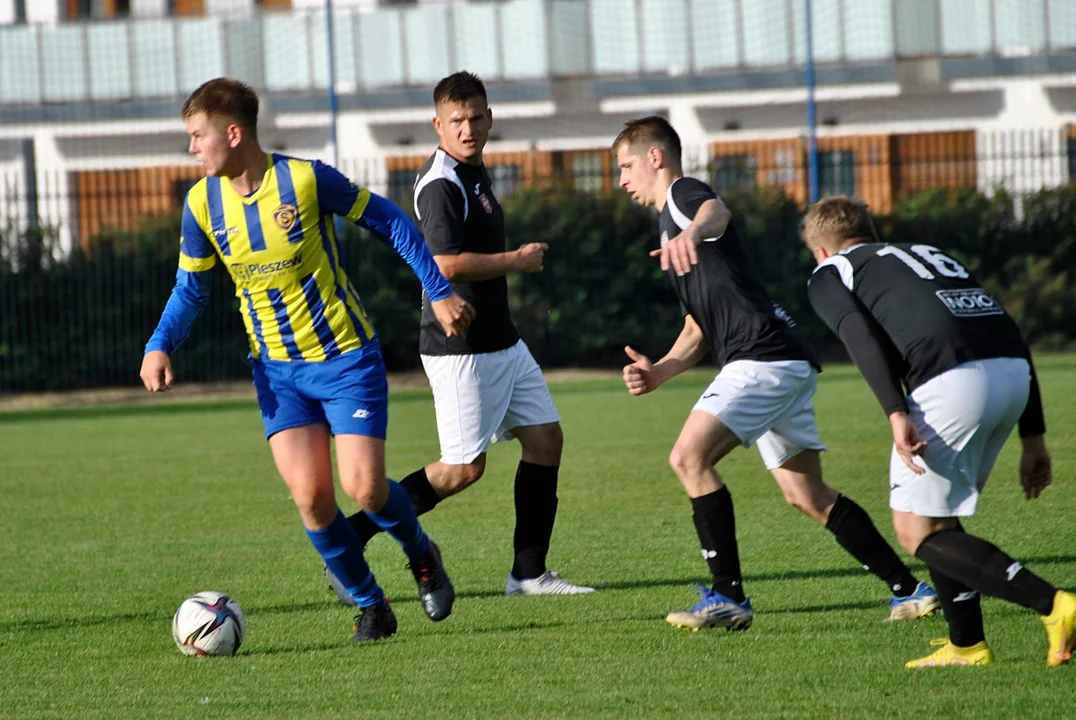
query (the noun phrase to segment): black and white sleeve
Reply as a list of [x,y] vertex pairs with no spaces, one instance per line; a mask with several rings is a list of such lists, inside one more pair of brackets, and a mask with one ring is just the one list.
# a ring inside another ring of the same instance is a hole
[[706,201],[718,198],[712,189],[706,184],[694,178],[683,177],[676,180],[670,188],[670,212],[678,227],[682,229],[692,221],[700,208]]
[[823,266],[814,273],[808,283],[808,298],[817,315],[841,340],[853,361],[871,388],[886,415],[899,411],[907,412],[908,407],[894,350],[883,330],[851,292],[845,286],[836,268]]
[[465,207],[462,192],[455,184],[446,179],[436,179],[421,186],[415,201],[419,225],[428,247],[433,255],[455,255],[464,252],[464,233]]

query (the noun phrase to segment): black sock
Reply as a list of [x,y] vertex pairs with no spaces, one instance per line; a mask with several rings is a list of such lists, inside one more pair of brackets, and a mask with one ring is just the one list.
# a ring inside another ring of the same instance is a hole
[[701,545],[703,555],[710,569],[714,590],[737,602],[743,602],[745,598],[742,582],[736,535],[734,510],[731,495],[727,487],[723,487],[718,491],[692,499],[693,519]]
[[521,460],[518,466],[514,489],[516,520],[514,539],[515,557],[511,573],[517,580],[537,578],[546,572],[546,561],[558,506],[557,487],[559,467],[534,464]]
[[[404,478],[400,483],[407,491],[417,516],[422,515],[433,509],[442,499],[430,485],[426,471],[423,467]],[[348,520],[359,537],[361,543],[365,546],[374,536],[382,531],[365,513],[361,511],[350,516]]]
[[959,647],[970,647],[985,640],[980,595],[968,586],[932,567],[930,571],[930,576],[938,595],[949,630],[950,642]]
[[939,571],[984,594],[1002,599],[1034,610],[1041,615],[1049,615],[1052,611],[1056,588],[1024,568],[1019,563],[989,542],[956,529],[946,529],[928,536],[919,546],[916,555],[931,568]]
[[831,510],[826,526],[834,535],[839,544],[868,570],[884,581],[895,596],[907,597],[915,591],[917,581],[893,549],[880,534],[867,513],[857,503],[843,495],[839,495]]
[[436,507],[442,500],[430,483],[424,466],[404,478],[400,483],[407,491],[417,516],[424,515]]

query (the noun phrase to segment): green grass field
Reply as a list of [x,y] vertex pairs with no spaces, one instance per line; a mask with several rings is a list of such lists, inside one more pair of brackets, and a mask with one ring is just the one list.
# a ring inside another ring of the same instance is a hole
[[[840,550],[830,534],[786,506],[754,450],[736,452],[721,465],[736,501],[745,586],[757,611],[754,627],[744,633],[675,631],[662,622],[666,612],[695,604],[692,583],[706,578],[686,497],[665,462],[680,425],[710,375],[696,372],[645,398],[631,398],[616,381],[555,385],[567,439],[551,565],[572,580],[598,586],[599,592],[582,597],[504,598],[503,585],[511,561],[512,485],[518,445],[493,446],[485,479],[425,517],[425,526],[441,545],[459,595],[453,617],[436,625],[425,619],[402,554],[387,537],[373,541],[368,556],[400,619],[399,635],[374,647],[350,646],[351,613],[335,602],[267,450],[255,405],[244,403],[58,411],[0,415],[0,717],[660,717],[1072,717],[1076,667],[1046,668],[1046,637],[1035,614],[994,600],[983,601],[988,634],[999,661],[989,668],[906,672],[903,662],[927,653],[927,641],[946,632],[940,617],[909,624],[885,624],[887,589]],[[1009,443],[970,530],[988,537],[1048,579],[1067,588],[1076,587],[1076,488],[1076,410],[1067,401],[1076,391],[1076,357],[1040,361],[1056,484],[1036,503],[1023,500],[1015,473],[1017,446]],[[817,401],[828,480],[867,508],[887,537],[893,538],[887,510],[888,428],[863,382],[846,367],[824,372]],[[247,640],[235,658],[186,659],[171,644],[170,617],[184,596],[209,588],[233,594],[248,615]],[[432,404],[424,391],[393,395],[388,456],[390,472],[400,477],[438,454]]]

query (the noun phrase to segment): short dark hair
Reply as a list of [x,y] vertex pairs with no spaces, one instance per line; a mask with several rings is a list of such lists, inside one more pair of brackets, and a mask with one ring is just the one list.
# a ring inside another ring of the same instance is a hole
[[460,71],[441,79],[437,84],[433,93],[434,106],[438,106],[444,103],[462,103],[476,97],[481,97],[484,102],[488,103],[486,90],[482,81],[476,74],[466,71]]
[[617,136],[612,146],[614,154],[622,144],[626,144],[630,147],[634,147],[644,144],[651,146],[659,146],[675,163],[679,164],[681,160],[681,143],[678,134],[667,120],[659,116],[650,116],[626,122],[624,129]]
[[192,92],[182,107],[181,117],[186,120],[199,113],[204,113],[209,118],[214,120],[226,117],[233,120],[239,125],[256,134],[259,105],[258,96],[250,86],[235,79],[222,77],[207,81]]

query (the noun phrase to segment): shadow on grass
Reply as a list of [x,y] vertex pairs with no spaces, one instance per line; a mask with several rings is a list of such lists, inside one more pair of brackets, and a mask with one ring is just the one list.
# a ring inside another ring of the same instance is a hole
[[[93,615],[62,618],[31,618],[0,622],[0,632],[34,632],[92,627],[153,620],[165,623],[169,621],[171,611],[147,610],[106,615]],[[869,574],[858,567],[837,569],[796,570],[745,575],[745,582],[828,579]],[[705,576],[703,572],[696,576],[595,584],[596,590],[613,591],[666,587],[689,586]],[[338,603],[326,592],[324,599],[309,602],[268,605],[251,605],[249,612],[253,614],[286,614],[321,610]],[[786,609],[765,609],[766,613],[781,614],[868,609],[876,607],[877,603],[873,601]],[[1076,562],[1076,555],[1053,555],[1025,558],[1020,561],[1029,567],[1072,564]],[[485,589],[457,593],[457,599],[483,599],[503,597],[503,589]],[[517,626],[506,626],[493,631],[511,631],[531,628],[539,629],[572,623],[522,623]],[[407,595],[392,599],[394,605],[419,602],[416,597]],[[915,571],[926,570],[920,562],[909,566]],[[481,629],[452,631],[460,633],[485,632]],[[618,621],[641,618],[619,618]],[[588,619],[584,623],[593,623],[594,619]]]

